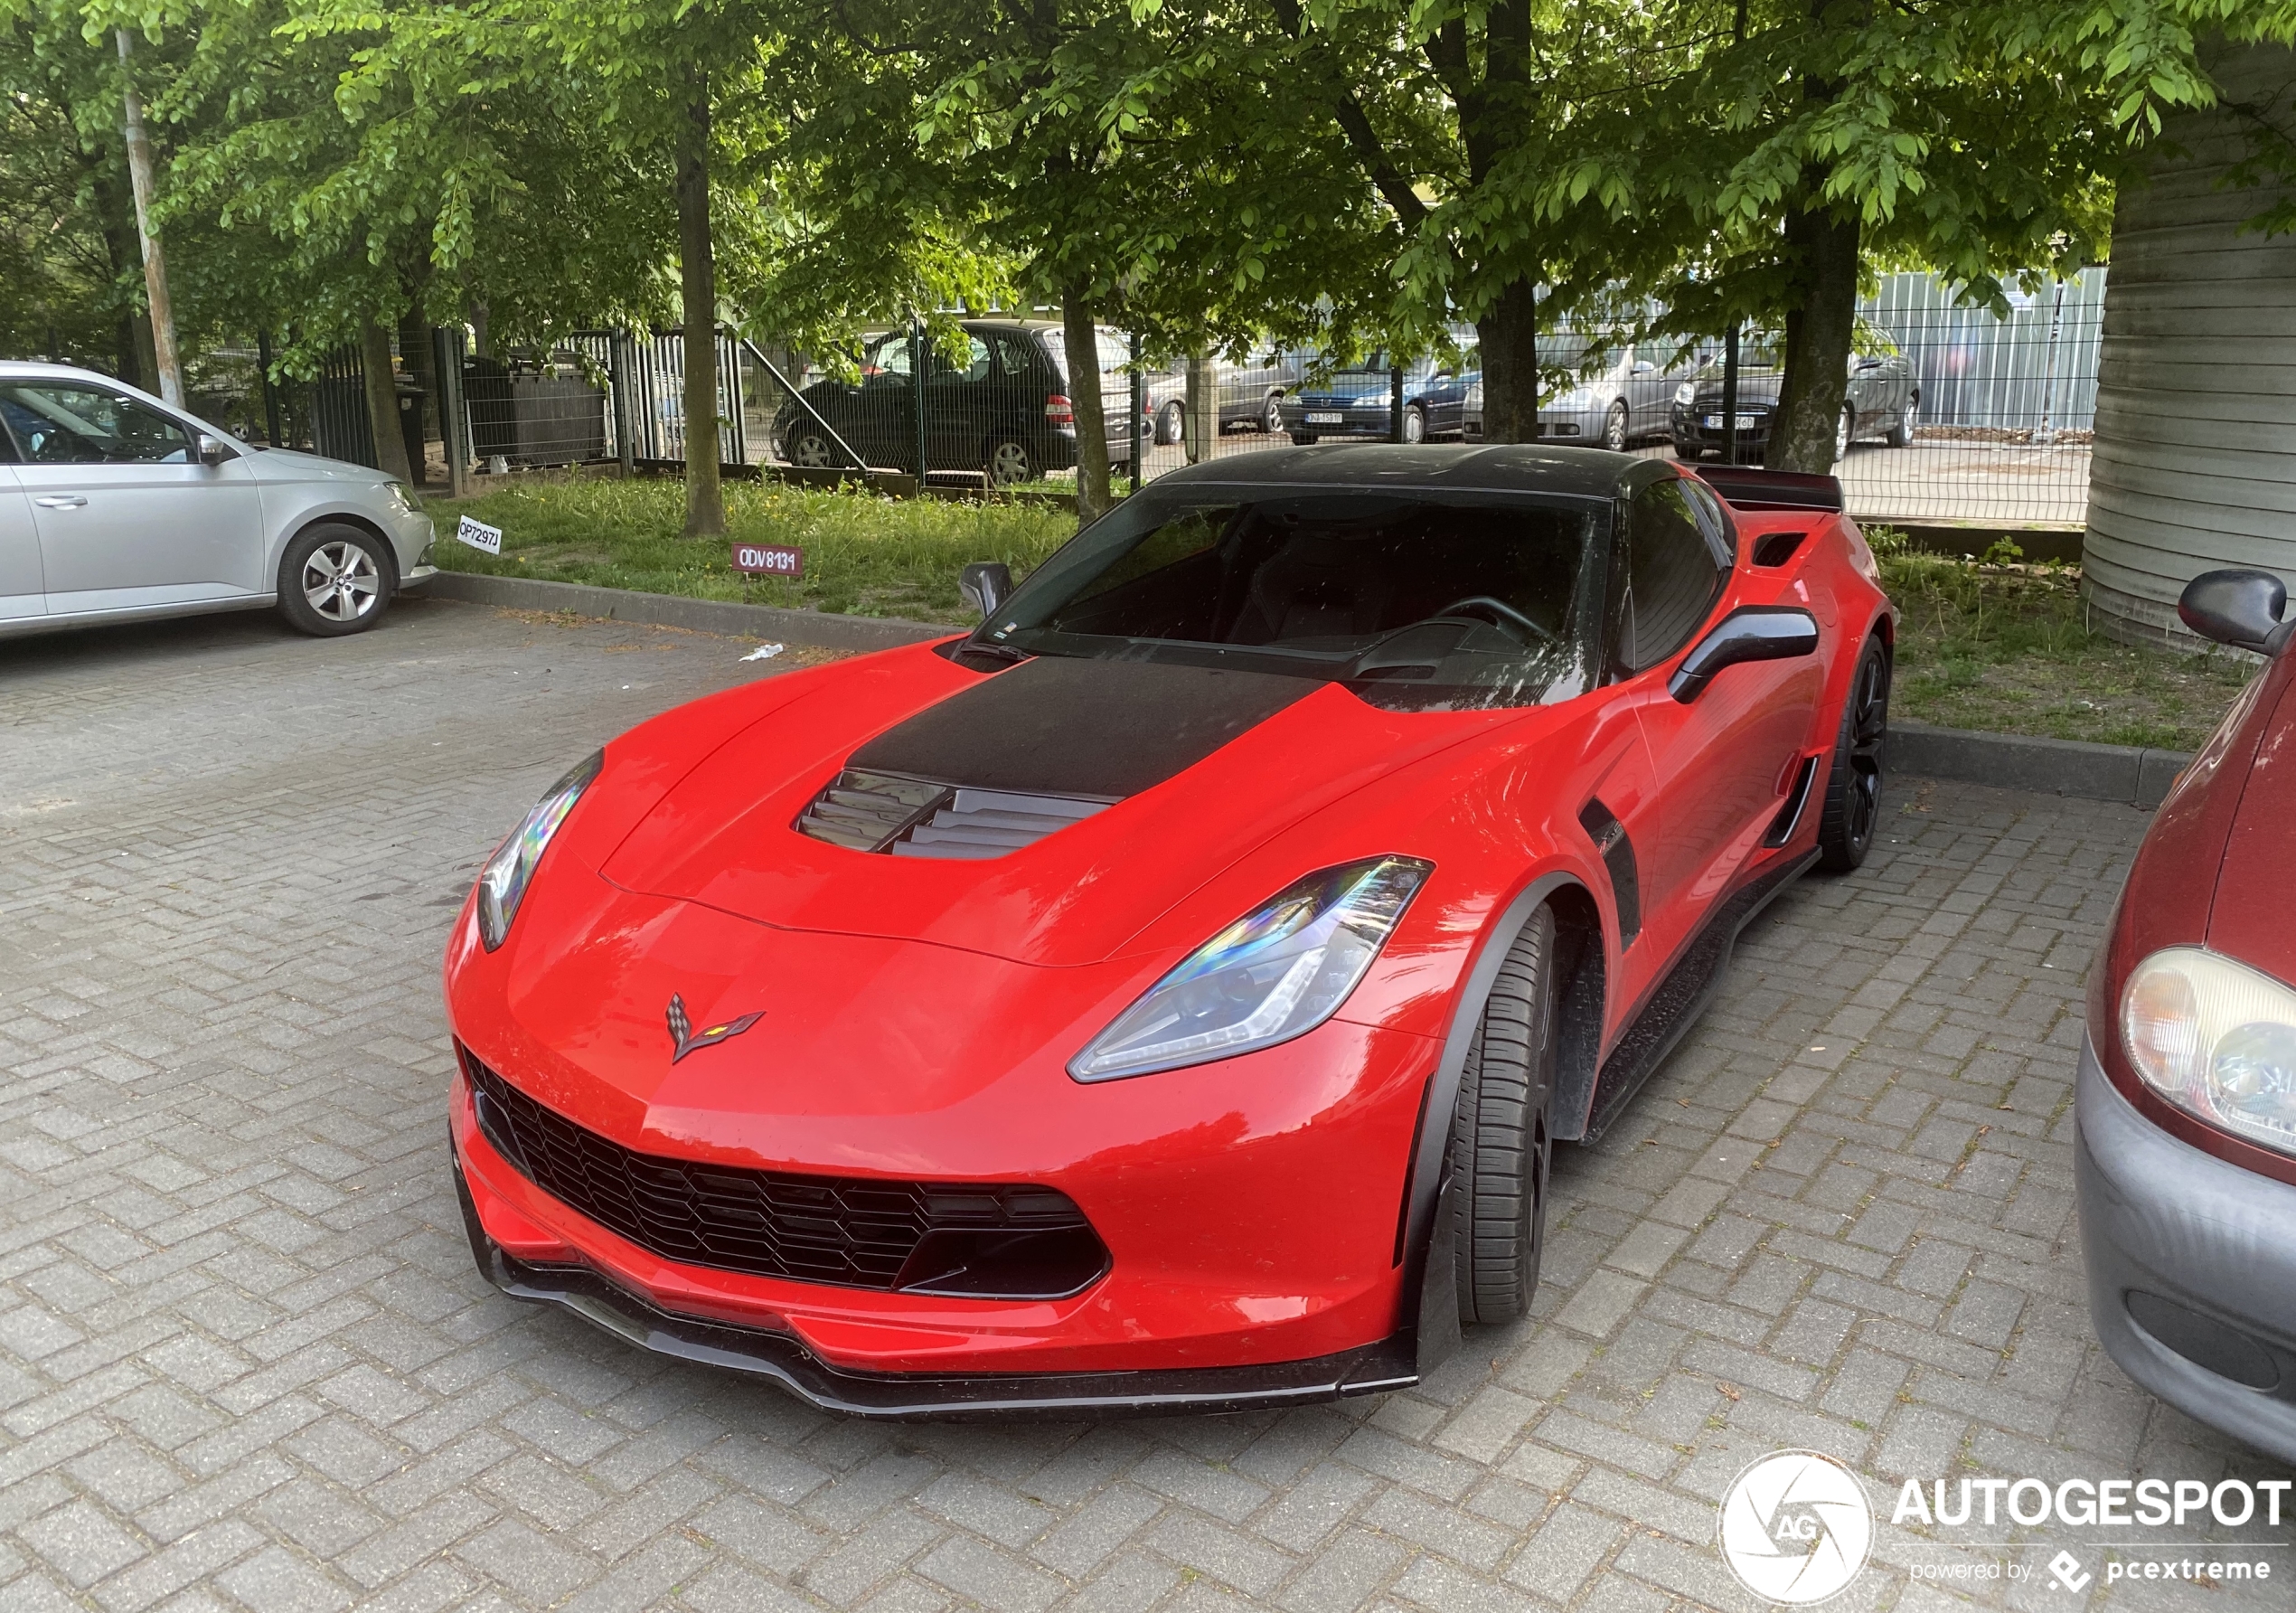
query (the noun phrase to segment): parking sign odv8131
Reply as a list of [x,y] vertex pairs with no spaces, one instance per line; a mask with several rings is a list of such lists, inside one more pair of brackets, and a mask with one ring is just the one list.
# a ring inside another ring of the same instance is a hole
[[804,551],[800,547],[736,542],[732,547],[732,565],[735,570],[747,573],[796,579],[803,576]]

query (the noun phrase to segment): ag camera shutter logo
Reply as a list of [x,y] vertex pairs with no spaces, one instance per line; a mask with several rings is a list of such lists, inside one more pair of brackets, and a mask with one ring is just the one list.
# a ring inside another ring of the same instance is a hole
[[1865,1566],[1872,1542],[1873,1515],[1868,1498],[1858,1476],[1837,1460],[1814,1451],[1789,1450],[1764,1457],[1742,1471],[1726,1494],[1720,1509],[1718,1537],[1721,1552],[1736,1578],[1753,1595],[1774,1603],[1802,1606],[1822,1602],[1844,1589]]

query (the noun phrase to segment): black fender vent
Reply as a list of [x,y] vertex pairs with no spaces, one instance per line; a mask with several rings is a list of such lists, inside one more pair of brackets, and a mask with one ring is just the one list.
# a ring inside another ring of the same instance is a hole
[[1622,951],[1630,946],[1639,933],[1639,882],[1634,849],[1624,826],[1599,799],[1590,799],[1579,816],[1579,822],[1593,841],[1610,875],[1618,919]]
[[1056,1188],[1030,1183],[969,1184],[825,1176],[743,1168],[640,1154],[588,1130],[530,1097],[457,1043],[456,1052],[471,1085],[481,1131],[496,1152],[535,1186],[588,1219],[666,1260],[733,1272],[849,1287],[980,1297],[1051,1298],[1078,1293],[1108,1269],[1108,1252],[1077,1205]]
[[810,804],[793,825],[799,833],[856,851],[916,857],[976,860],[1003,856],[1106,809],[1112,800],[983,789],[848,768]]

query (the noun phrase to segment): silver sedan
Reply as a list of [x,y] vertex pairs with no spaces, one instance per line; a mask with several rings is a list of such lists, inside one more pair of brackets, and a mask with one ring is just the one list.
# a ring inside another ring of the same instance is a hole
[[60,365],[0,361],[0,635],[274,605],[299,630],[329,637],[373,626],[395,594],[428,580],[433,528],[403,484],[373,469],[294,451],[256,449],[160,400],[97,373]]

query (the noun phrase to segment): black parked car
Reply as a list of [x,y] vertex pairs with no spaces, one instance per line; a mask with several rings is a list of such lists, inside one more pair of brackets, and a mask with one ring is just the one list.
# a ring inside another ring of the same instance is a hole
[[[1911,366],[1894,341],[1878,334],[1862,338],[1850,358],[1847,396],[1837,434],[1835,461],[1844,458],[1853,442],[1878,437],[1896,448],[1911,444],[1918,415],[1919,391]],[[1748,336],[1742,344],[1737,394],[1737,452],[1741,461],[1759,462],[1764,455],[1782,380],[1783,349],[1776,338]],[[1671,415],[1672,439],[1680,457],[1696,459],[1721,454],[1724,438],[1722,362],[1717,356],[1676,391]]]
[[[1312,444],[1325,437],[1389,439],[1393,429],[1393,382],[1391,364],[1384,353],[1375,351],[1360,363],[1333,372],[1326,381],[1308,381],[1279,401],[1284,428],[1295,444]],[[1406,400],[1416,397],[1435,373],[1425,364],[1405,371]]]
[[[1061,327],[1050,321],[982,320],[964,322],[964,348],[933,352],[925,386],[926,451],[929,470],[982,473],[993,486],[1012,486],[1077,464],[1077,444]],[[873,338],[865,347],[859,382],[825,379],[803,388],[802,397],[870,466],[915,472],[917,455],[911,337],[905,330]],[[1112,465],[1128,465],[1130,457],[1128,345],[1122,335],[1104,328],[1098,334],[1104,415]],[[791,400],[776,414],[773,435],[792,466],[829,468],[850,463],[807,410]]]

